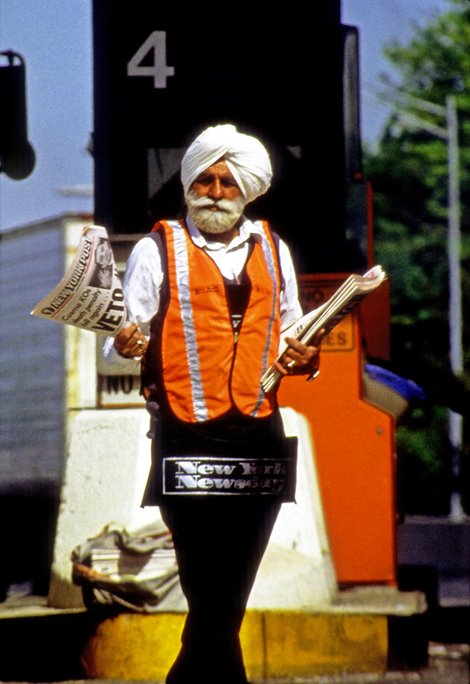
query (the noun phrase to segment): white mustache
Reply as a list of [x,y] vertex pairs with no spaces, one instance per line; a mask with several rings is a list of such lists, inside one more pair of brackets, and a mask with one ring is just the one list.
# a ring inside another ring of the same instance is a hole
[[192,205],[197,208],[200,209],[216,207],[221,211],[228,212],[232,210],[233,206],[233,201],[224,199],[218,200],[212,200],[208,198],[204,197],[200,197],[196,198],[192,197]]

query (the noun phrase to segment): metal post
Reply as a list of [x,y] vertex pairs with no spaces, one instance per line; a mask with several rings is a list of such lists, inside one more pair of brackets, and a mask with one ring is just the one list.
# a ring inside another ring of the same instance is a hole
[[[450,363],[452,372],[457,376],[461,375],[463,371],[462,328],[461,258],[460,209],[458,127],[456,101],[454,96],[447,96],[446,103],[447,138],[448,152],[448,255],[449,277],[449,325]],[[462,443],[463,423],[461,415],[449,410],[449,437],[452,448],[452,466],[453,488],[451,495],[450,510],[450,516],[455,519],[460,518],[464,515],[460,497],[456,485],[458,480]]]
[[[410,105],[420,110],[445,118],[446,127],[430,122],[408,112],[398,111],[399,121],[406,127],[419,128],[447,142],[448,156],[448,254],[449,286],[449,356],[452,373],[457,377],[463,373],[463,348],[461,256],[459,169],[458,119],[456,99],[453,95],[446,96],[446,107],[404,94],[393,101],[398,107]],[[463,431],[463,416],[448,410],[448,434],[452,452],[452,490],[450,500],[450,518],[459,519],[465,515],[458,488]]]

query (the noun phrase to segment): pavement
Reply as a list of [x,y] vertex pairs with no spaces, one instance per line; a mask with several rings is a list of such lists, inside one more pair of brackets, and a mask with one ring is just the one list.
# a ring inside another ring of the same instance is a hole
[[[389,671],[383,674],[351,674],[321,675],[310,678],[300,678],[252,680],[252,684],[469,684],[469,646],[465,644],[446,644],[431,642],[429,648],[429,661],[427,667],[413,671]],[[129,684],[129,681],[119,680],[76,679],[74,680],[64,680],[55,684],[112,684]],[[135,682],[132,684],[164,684],[161,682]],[[18,681],[13,684],[22,684]]]

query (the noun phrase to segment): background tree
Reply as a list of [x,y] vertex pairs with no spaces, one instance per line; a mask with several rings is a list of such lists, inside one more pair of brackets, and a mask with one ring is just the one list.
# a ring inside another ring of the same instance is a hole
[[[377,263],[382,263],[390,275],[392,286],[392,370],[414,380],[427,391],[428,401],[409,412],[397,431],[397,448],[399,456],[399,504],[404,513],[448,513],[450,482],[450,446],[447,439],[447,406],[463,414],[467,424],[470,408],[470,380],[468,372],[470,327],[470,308],[467,294],[470,290],[470,8],[468,0],[452,0],[454,8],[424,27],[416,27],[411,42],[403,46],[395,43],[387,47],[385,53],[398,75],[397,83],[384,79],[388,98],[400,102],[399,110],[442,125],[433,115],[416,109],[408,95],[443,106],[448,95],[456,97],[459,119],[462,259],[464,375],[457,379],[451,372],[449,354],[447,224],[447,201],[448,175],[446,142],[419,128],[413,130],[403,124],[398,110],[391,115],[377,151],[365,153],[365,168],[374,190]],[[464,438],[464,446],[461,461],[462,482],[470,480],[468,439]],[[465,508],[469,510],[468,485],[463,494]]]

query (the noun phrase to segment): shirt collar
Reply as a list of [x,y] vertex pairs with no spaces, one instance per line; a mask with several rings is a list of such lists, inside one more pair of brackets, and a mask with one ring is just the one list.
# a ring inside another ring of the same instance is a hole
[[186,223],[191,239],[197,246],[206,250],[223,250],[228,251],[235,249],[248,241],[251,236],[260,236],[262,232],[259,226],[244,216],[238,233],[227,246],[224,242],[208,242],[195,225],[188,213],[186,219]]

